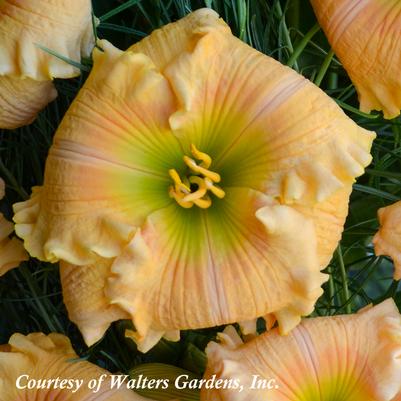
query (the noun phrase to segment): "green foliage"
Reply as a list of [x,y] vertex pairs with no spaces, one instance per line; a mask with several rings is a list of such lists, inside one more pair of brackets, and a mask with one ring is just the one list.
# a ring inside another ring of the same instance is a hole
[[[173,21],[198,8],[206,6],[215,9],[230,25],[234,34],[257,49],[292,67],[321,87],[359,124],[378,133],[373,149],[374,161],[363,177],[358,180],[351,198],[349,215],[342,240],[327,270],[331,278],[324,287],[325,292],[316,306],[315,315],[329,315],[354,312],[366,304],[379,302],[387,297],[393,297],[401,307],[401,297],[397,283],[392,281],[393,265],[389,259],[374,256],[371,240],[378,227],[376,215],[377,209],[399,199],[401,195],[401,119],[386,121],[378,114],[369,115],[359,112],[355,89],[328,44],[316,21],[308,2],[297,0],[135,0],[93,0],[94,14],[101,20],[96,29],[99,38],[106,38],[122,49],[139,40],[156,28]],[[0,343],[5,343],[13,332],[56,331],[69,335],[79,355],[113,371],[128,372],[137,365],[155,362],[171,363],[201,376],[205,361],[203,351],[208,341],[214,338],[219,328],[184,332],[180,342],[174,343],[163,340],[147,354],[139,353],[133,343],[123,338],[127,322],[116,322],[99,343],[87,349],[77,329],[68,319],[62,300],[57,266],[39,262],[32,259],[0,279]],[[10,132],[0,132],[0,176],[5,178],[7,186],[6,198],[1,202],[1,209],[7,216],[11,217],[11,204],[28,198],[32,186],[42,184],[45,159],[55,131],[65,111],[86,78],[90,60],[82,60],[83,75],[77,79],[56,82],[59,93],[58,99],[47,107],[32,125]]]

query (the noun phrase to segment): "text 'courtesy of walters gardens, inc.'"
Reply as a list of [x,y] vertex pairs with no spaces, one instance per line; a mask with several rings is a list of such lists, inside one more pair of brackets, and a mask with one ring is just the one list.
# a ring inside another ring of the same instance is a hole
[[235,378],[231,379],[225,379],[217,378],[215,374],[208,379],[194,379],[184,374],[179,376],[174,380],[164,378],[155,379],[141,375],[131,379],[129,375],[105,374],[87,381],[82,379],[66,378],[59,377],[55,378],[49,378],[35,379],[26,374],[19,376],[16,381],[16,388],[19,390],[38,390],[43,389],[66,390],[75,393],[86,386],[95,393],[107,387],[111,389],[154,390],[167,390],[170,386],[179,389],[226,389],[235,390],[241,392],[246,389],[257,390],[272,390],[280,388],[277,381],[271,378],[263,378],[258,375],[252,375],[246,380],[246,384],[239,379]]

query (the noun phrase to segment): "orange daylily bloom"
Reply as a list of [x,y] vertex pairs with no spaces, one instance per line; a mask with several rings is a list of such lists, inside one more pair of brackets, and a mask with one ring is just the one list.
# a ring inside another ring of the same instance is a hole
[[[18,239],[14,237],[10,239],[9,236],[14,230],[14,224],[10,222],[0,213],[0,277],[6,273],[11,269],[18,266],[21,262],[27,260],[29,257],[23,246],[22,242]],[[0,200],[4,197],[5,190],[5,186],[4,181],[0,178]]]
[[[220,389],[202,389],[201,401],[258,401],[262,400],[283,401],[324,401],[328,400],[365,401],[392,401],[401,390],[401,317],[393,300],[389,299],[374,307],[368,307],[354,315],[311,318],[306,319],[287,336],[280,336],[276,328],[244,344],[232,326],[228,326],[224,332],[219,335],[220,343],[210,343],[207,347],[208,364],[204,378],[209,379],[216,375],[215,382],[220,379],[222,383],[231,384],[231,388],[224,389],[220,383]],[[243,391],[235,385],[236,381],[243,386]]]
[[[159,30],[123,53],[104,40],[94,52],[94,68],[57,131],[47,160],[44,185],[33,189],[31,200],[14,205],[16,230],[30,253],[41,260],[66,262],[63,268],[68,286],[78,279],[90,286],[93,276],[102,281],[103,291],[97,281],[87,291],[98,299],[95,305],[115,305],[119,310],[107,308],[107,315],[94,331],[93,323],[79,313],[73,290],[64,289],[71,316],[81,328],[87,324],[89,342],[102,336],[105,327],[114,316],[129,315],[138,331],[131,333],[143,350],[149,349],[163,334],[175,339],[180,329],[208,327],[238,321],[242,322],[270,314],[278,320],[282,332],[287,333],[300,321],[300,316],[310,314],[326,277],[320,272],[327,264],[342,232],[352,183],[371,160],[370,149],[374,134],[359,127],[323,92],[297,73],[251,48],[233,36],[225,23],[211,10],[203,9]],[[105,265],[94,275],[93,268],[100,263]]]
[[385,118],[394,118],[400,114],[401,104],[401,80],[399,71],[401,63],[401,43],[399,39],[401,30],[401,3],[397,0],[366,0],[362,1],[346,0],[311,0],[316,16],[334,51],[348,73],[358,93],[361,111],[368,113],[372,110],[382,110]]
[[[0,348],[0,392],[2,401],[64,400],[69,401],[96,401],[100,400],[117,401],[145,401],[150,399],[142,397],[122,385],[120,389],[112,385],[109,372],[89,362],[80,360],[74,351],[68,338],[64,335],[53,333],[46,335],[42,333],[33,333],[26,336],[19,334],[15,334],[9,339],[9,344]],[[97,392],[97,385],[90,389],[90,380],[101,383]]]
[[393,259],[395,267],[394,278],[396,280],[401,280],[401,201],[378,210],[378,216],[380,224],[380,228],[373,239],[373,242],[376,255],[384,255],[389,256]]
[[70,78],[79,75],[79,69],[48,53],[38,46],[44,47],[60,55],[79,62],[82,56],[89,56],[94,44],[94,40],[91,15],[91,0],[74,0],[67,3],[62,0],[53,1],[45,0],[2,0],[0,4],[0,57],[1,61],[0,72],[0,128],[12,129],[31,123],[36,117],[37,113],[57,96],[57,92],[51,81],[55,78]]

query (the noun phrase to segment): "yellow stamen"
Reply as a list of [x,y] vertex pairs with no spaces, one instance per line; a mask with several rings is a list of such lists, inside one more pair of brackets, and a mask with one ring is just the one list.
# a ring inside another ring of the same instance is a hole
[[175,169],[170,169],[169,172],[170,177],[172,178],[175,184],[175,188],[177,192],[180,191],[181,191],[185,193],[190,193],[191,191],[189,185],[188,186],[183,183],[179,175]]
[[185,202],[183,199],[183,194],[175,192],[174,188],[172,187],[171,186],[169,193],[170,197],[175,199],[178,204],[184,208],[190,208],[192,207],[194,203],[192,202]]
[[[192,155],[197,159],[201,161],[199,166],[195,160],[187,156],[183,156],[184,163],[188,166],[190,173],[182,178],[175,169],[170,169],[169,174],[175,184],[170,187],[169,192],[170,197],[175,199],[178,204],[185,208],[191,208],[194,204],[199,207],[205,209],[211,206],[212,200],[208,191],[210,191],[217,197],[221,199],[225,196],[225,191],[214,183],[220,182],[221,178],[219,174],[208,169],[212,165],[212,160],[210,156],[200,151],[192,143],[191,148]],[[196,190],[191,188],[192,184],[196,184]]]
[[214,195],[221,199],[224,198],[225,194],[225,191],[223,190],[218,186],[214,185],[214,184],[210,179],[206,177],[204,180],[206,188],[211,191]]
[[193,176],[189,177],[189,182],[198,185],[198,189],[194,192],[185,196],[182,200],[188,202],[190,201],[194,201],[203,197],[207,192],[207,190],[204,179],[200,177],[196,176]]
[[210,207],[212,202],[210,197],[208,196],[204,197],[206,198],[198,199],[194,200],[193,203],[197,205],[199,207],[205,209],[209,207]]
[[194,144],[191,144],[191,152],[193,156],[197,159],[202,161],[200,165],[202,167],[206,169],[208,169],[210,166],[212,162],[212,160],[210,156],[198,150]]
[[197,165],[195,161],[187,156],[184,156],[183,159],[187,166],[195,172],[201,174],[215,182],[220,182],[221,178],[219,174]]

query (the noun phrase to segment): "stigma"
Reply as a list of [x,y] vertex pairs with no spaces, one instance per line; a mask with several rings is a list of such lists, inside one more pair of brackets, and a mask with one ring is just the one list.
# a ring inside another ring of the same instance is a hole
[[191,147],[192,158],[185,155],[183,159],[188,169],[187,175],[181,177],[175,169],[170,169],[169,174],[173,182],[169,189],[169,194],[171,198],[175,199],[178,204],[184,208],[190,208],[195,205],[203,209],[209,208],[212,203],[212,199],[211,194],[221,199],[225,196],[224,190],[215,184],[220,182],[221,178],[219,174],[209,169],[213,161],[210,156],[198,150],[193,143]]

